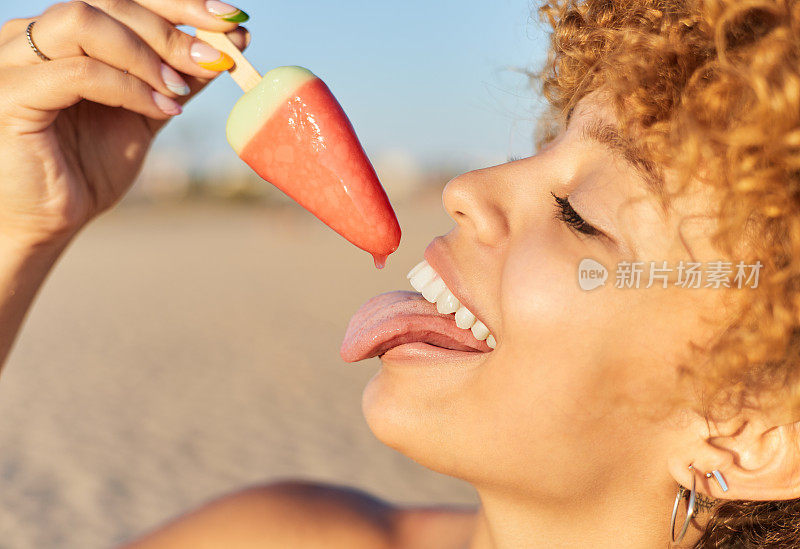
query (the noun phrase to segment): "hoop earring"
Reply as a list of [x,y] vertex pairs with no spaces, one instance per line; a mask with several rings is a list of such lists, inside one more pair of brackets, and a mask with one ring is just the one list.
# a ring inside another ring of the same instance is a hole
[[696,481],[695,470],[691,464],[688,469],[692,470],[692,484],[689,501],[687,508],[687,514],[677,538],[675,536],[675,525],[677,514],[679,504],[687,489],[680,485],[675,499],[671,517],[671,538],[673,544],[678,543],[683,539],[688,529],[691,520],[694,515],[696,499]]

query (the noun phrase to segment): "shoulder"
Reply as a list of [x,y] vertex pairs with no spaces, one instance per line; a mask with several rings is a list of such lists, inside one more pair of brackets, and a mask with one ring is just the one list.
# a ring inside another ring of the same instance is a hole
[[[213,500],[192,511],[181,516],[141,539],[120,549],[174,549],[188,547],[199,549],[225,547],[229,549],[254,549],[319,547],[321,542],[329,549],[345,548],[396,549],[409,546],[411,536],[424,535],[429,538],[452,537],[453,533],[463,532],[469,523],[468,512],[456,512],[455,519],[451,520],[450,513],[445,511],[401,509],[362,491],[335,485],[297,481],[284,481],[253,486]],[[441,544],[430,547],[445,547]]]

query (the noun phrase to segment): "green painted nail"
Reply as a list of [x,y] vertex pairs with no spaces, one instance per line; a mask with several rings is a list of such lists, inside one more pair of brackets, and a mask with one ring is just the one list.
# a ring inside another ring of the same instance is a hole
[[220,16],[220,18],[227,22],[243,23],[249,20],[249,15],[245,12],[239,9],[233,13]]

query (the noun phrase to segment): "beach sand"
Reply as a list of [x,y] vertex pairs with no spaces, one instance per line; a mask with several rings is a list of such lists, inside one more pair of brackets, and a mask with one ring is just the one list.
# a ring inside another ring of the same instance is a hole
[[402,246],[380,273],[372,265],[372,259],[295,206],[279,207],[191,202],[165,206],[129,205],[108,213],[87,228],[66,253],[42,291],[0,380],[0,549],[107,548],[127,540],[208,499],[247,485],[289,478],[324,481],[357,487],[396,503],[476,503],[474,491],[464,483],[427,470],[378,442],[368,429],[361,413],[361,391],[378,367],[377,359],[353,365],[343,363],[337,352],[350,315],[370,296],[394,289],[410,289],[404,275],[420,259],[429,240],[452,227],[436,192],[397,208],[404,231]]

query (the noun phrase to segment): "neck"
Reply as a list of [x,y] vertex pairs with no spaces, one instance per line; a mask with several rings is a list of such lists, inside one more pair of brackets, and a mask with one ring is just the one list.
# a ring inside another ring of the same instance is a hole
[[[634,486],[614,487],[602,494],[592,492],[566,504],[559,502],[557,506],[528,497],[489,490],[477,489],[481,500],[481,507],[469,549],[491,549],[581,547],[625,549],[651,549],[655,547],[668,547],[670,542],[669,526],[672,508],[678,485],[671,483],[662,487],[654,487],[652,482]],[[699,538],[708,513],[706,512],[692,522],[681,543],[681,547],[691,547]],[[682,502],[679,506],[675,529],[677,534],[686,516],[686,505]]]

